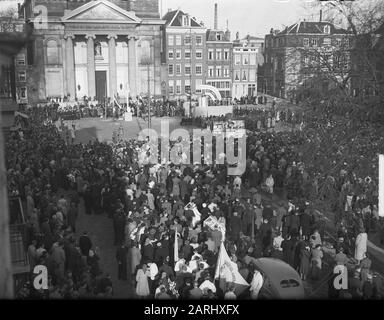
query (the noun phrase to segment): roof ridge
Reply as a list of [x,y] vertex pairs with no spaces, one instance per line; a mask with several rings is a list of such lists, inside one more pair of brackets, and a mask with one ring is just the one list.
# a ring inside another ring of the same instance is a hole
[[172,19],[169,24],[171,26],[175,19],[179,13],[180,12],[180,8],[178,8]]

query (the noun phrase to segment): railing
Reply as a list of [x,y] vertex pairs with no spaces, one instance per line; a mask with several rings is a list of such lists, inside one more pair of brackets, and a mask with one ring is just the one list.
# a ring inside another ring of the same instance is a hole
[[26,31],[26,27],[25,22],[21,21],[14,20],[9,18],[0,18],[0,32],[3,33],[15,33],[24,32]]
[[11,261],[13,265],[26,266],[28,265],[28,261],[26,243],[26,224],[14,224],[10,226],[10,234],[11,256]]

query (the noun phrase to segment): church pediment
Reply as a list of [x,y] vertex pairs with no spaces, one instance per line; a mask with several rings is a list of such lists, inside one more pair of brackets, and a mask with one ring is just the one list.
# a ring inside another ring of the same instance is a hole
[[129,12],[110,2],[103,0],[98,1],[93,1],[86,4],[70,12],[64,16],[62,20],[64,23],[69,22],[75,22],[106,23],[104,22],[113,23],[126,23],[137,24],[142,22],[133,12]]

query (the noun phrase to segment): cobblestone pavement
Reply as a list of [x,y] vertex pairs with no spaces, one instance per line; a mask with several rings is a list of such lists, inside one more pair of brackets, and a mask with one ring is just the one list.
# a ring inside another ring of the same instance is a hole
[[[86,215],[83,203],[81,203],[79,209],[79,214],[76,226],[76,235],[79,236],[85,231],[87,231],[95,248],[99,248],[97,249],[100,259],[100,267],[104,274],[109,273],[112,279],[114,294],[114,298],[132,298],[134,295],[134,289],[130,278],[129,276],[127,281],[118,280],[117,273],[116,251],[117,249],[113,244],[113,230],[112,219],[108,218],[106,214],[92,215]],[[128,275],[130,274],[130,270],[128,270]]]
[[[107,218],[106,215],[85,215],[83,206],[81,204],[77,228],[78,232],[88,231],[95,246],[99,248],[101,261],[99,261],[104,272],[108,272],[112,278],[116,298],[130,298],[134,296],[134,290],[131,280],[125,281],[121,281],[117,279],[117,266],[115,256],[116,248],[113,244],[113,233],[112,220]],[[140,130],[147,128],[147,123],[144,119],[133,118],[131,122],[119,121],[115,121],[111,119],[103,120],[96,118],[89,118],[75,121],[76,127],[76,140],[84,143],[97,138],[101,141],[111,141],[113,132],[122,126],[124,139],[128,139],[135,138]],[[310,280],[304,282],[304,287],[308,298],[319,299],[326,299],[328,296],[328,281],[330,268],[326,261],[321,280],[315,282]],[[384,250],[369,243],[369,252],[374,253],[373,262],[373,267],[376,271],[380,271],[384,270]],[[160,133],[161,124],[161,120],[169,120],[170,128],[170,132],[175,129],[180,127],[180,118],[153,118],[151,127]],[[270,197],[264,195],[264,199],[271,202],[272,206],[278,203],[280,199],[286,198],[283,191]],[[332,218],[327,214],[324,215],[330,227]],[[332,264],[332,258],[328,252],[324,261],[328,260]],[[73,122],[68,121],[69,125]]]

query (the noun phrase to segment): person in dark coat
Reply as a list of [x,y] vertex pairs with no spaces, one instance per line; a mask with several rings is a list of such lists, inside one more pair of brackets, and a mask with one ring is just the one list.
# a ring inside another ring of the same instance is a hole
[[68,224],[71,228],[74,233],[76,230],[76,222],[78,215],[78,209],[75,202],[71,202],[70,209],[68,210],[67,217]]
[[92,242],[89,237],[86,231],[84,231],[83,236],[82,234],[79,238],[79,245],[81,253],[83,256],[87,256],[89,255],[89,251],[92,247]]
[[101,190],[102,188],[100,184],[98,183],[93,183],[91,187],[91,191],[92,207],[95,214],[100,214],[102,210],[101,207]]
[[48,250],[50,249],[53,243],[53,237],[49,223],[49,219],[47,217],[42,224],[41,227],[41,233],[43,234],[44,244],[45,248]]
[[154,244],[151,242],[149,238],[146,238],[145,243],[142,250],[142,262],[144,263],[153,262],[154,258],[155,252]]
[[89,251],[89,255],[87,258],[87,263],[90,268],[90,273],[93,278],[95,278],[100,275],[101,270],[100,272],[99,262],[98,262],[100,259],[98,255],[92,250]]
[[270,204],[266,204],[262,212],[263,219],[267,219],[268,221],[272,221],[273,214],[273,210]]
[[303,235],[305,240],[309,240],[309,238],[311,234],[311,216],[306,212],[305,212],[300,215],[300,224],[302,231],[302,235]]
[[290,228],[291,216],[290,214],[287,214],[282,217],[282,235],[285,239],[288,236]]
[[230,232],[232,239],[236,241],[239,237],[239,236],[241,229],[241,220],[237,212],[233,212],[233,214],[230,220],[231,231]]
[[181,251],[184,258],[188,261],[189,261],[192,256],[193,252],[193,248],[192,247],[189,243],[189,240],[186,239],[185,242],[186,243],[182,246]]
[[114,234],[114,245],[118,245],[119,243],[123,242],[125,234],[125,231],[126,219],[121,209],[118,209],[113,218]]
[[303,249],[304,247],[305,249],[306,244],[304,241],[304,239],[302,235],[301,237],[296,243],[294,248],[293,265],[294,269],[298,271],[300,267],[301,253]]
[[116,257],[118,265],[118,279],[121,280],[127,280],[127,253],[128,251],[123,242],[121,244],[117,250],[116,255]]
[[281,247],[283,251],[283,257],[285,262],[291,265],[292,265],[292,261],[291,260],[293,248],[294,244],[290,236],[289,236],[281,242]]
[[81,255],[79,251],[75,248],[75,241],[74,239],[70,239],[67,243],[64,244],[64,248],[66,259],[66,270],[71,271],[73,275],[74,281],[78,280],[81,274]]
[[299,214],[296,210],[295,212],[290,218],[290,229],[289,231],[291,236],[297,235],[299,231],[300,227],[300,219]]
[[93,214],[92,213],[92,194],[89,186],[87,186],[85,191],[84,192],[84,197],[85,213],[89,215]]

